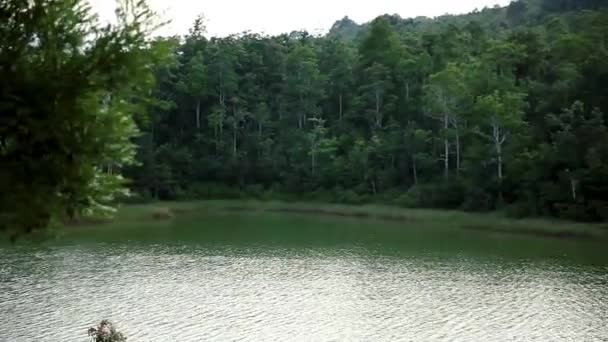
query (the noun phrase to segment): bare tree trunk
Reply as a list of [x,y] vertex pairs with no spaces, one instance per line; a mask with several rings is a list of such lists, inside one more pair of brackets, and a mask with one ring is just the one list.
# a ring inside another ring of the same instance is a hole
[[236,159],[237,155],[237,136],[238,120],[236,110],[234,110],[233,113],[233,158]]
[[[447,137],[447,135],[444,139],[444,176],[447,180],[449,176],[449,141]],[[449,128],[449,116],[446,112],[444,115],[444,128],[446,131],[446,135]]]
[[219,79],[219,102],[222,107],[226,106],[225,105],[225,100],[223,82],[223,72],[220,68]]
[[382,126],[381,110],[380,97],[380,91],[378,90],[376,90],[376,107],[375,111],[376,117],[376,124],[377,128],[381,128]]
[[409,101],[410,97],[410,90],[409,83],[410,82],[406,81],[406,101],[410,102]]
[[313,150],[311,154],[311,172],[313,179],[315,175],[316,165],[316,152]]
[[340,125],[342,125],[343,111],[343,96],[341,92],[339,95],[339,121]]
[[503,174],[503,168],[502,164],[503,162],[502,149],[502,145],[506,139],[506,135],[501,135],[500,127],[495,121],[492,125],[493,131],[493,136],[497,158],[497,175],[498,179],[502,184]]
[[498,178],[500,182],[502,182],[503,176],[502,156],[502,153],[498,154]]
[[303,120],[305,108],[304,107],[304,101],[301,93],[300,95],[300,108],[298,120],[298,126],[301,130],[303,128],[304,124],[304,120]]
[[233,139],[233,156],[236,160],[237,152],[237,133],[236,122],[234,126]]
[[214,125],[214,130],[215,146],[215,150],[216,156],[219,155],[219,138],[218,129],[218,125]]
[[571,184],[571,192],[573,200],[576,201],[577,197],[577,194],[578,180],[571,178],[570,182]]
[[456,169],[457,175],[459,175],[461,162],[460,153],[460,141],[459,130],[457,126],[456,127]]
[[415,155],[412,159],[412,168],[414,180],[415,185],[419,184],[418,183],[417,168],[416,158]]
[[200,108],[201,104],[200,100],[197,101],[196,112],[196,126],[199,131],[201,126],[200,123]]
[[261,121],[259,122],[258,123],[258,136],[259,140],[261,140],[263,132],[263,125]]

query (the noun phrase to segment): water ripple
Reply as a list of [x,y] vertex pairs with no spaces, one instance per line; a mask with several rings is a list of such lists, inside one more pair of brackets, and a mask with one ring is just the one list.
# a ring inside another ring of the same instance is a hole
[[133,247],[101,245],[94,248],[61,247],[41,249],[35,253],[24,253],[14,250],[1,250],[3,263],[0,275],[0,341],[15,342],[40,340],[43,333],[53,341],[86,341],[86,328],[103,318],[112,318],[132,341],[506,341],[605,341],[608,334],[608,272],[537,262],[509,264],[460,258],[445,260],[438,258],[393,258],[355,253],[351,250],[240,250],[235,247],[212,250],[163,246]]

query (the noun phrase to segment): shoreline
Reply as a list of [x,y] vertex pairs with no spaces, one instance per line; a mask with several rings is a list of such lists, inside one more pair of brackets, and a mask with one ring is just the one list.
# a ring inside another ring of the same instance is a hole
[[[121,206],[115,219],[108,222],[95,223],[95,225],[111,224],[112,222],[149,220],[153,222],[161,222],[192,213],[213,212],[230,212],[291,214],[384,221],[398,224],[402,223],[404,229],[413,224],[424,227],[447,227],[455,229],[470,230],[483,232],[565,239],[608,239],[608,225],[604,224],[580,223],[542,218],[526,219],[516,219],[504,217],[498,213],[473,213],[457,211],[429,209],[412,209],[389,206],[367,205],[356,206],[352,205],[326,204],[317,203],[238,200],[171,202],[156,202],[147,204],[125,205]],[[159,210],[170,210],[170,217],[162,218],[154,217]]]

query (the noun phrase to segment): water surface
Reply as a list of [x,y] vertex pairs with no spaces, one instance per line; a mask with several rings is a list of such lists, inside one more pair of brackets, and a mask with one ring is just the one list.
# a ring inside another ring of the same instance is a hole
[[131,341],[525,341],[608,341],[608,258],[603,241],[578,241],[523,237],[449,229],[429,229],[401,224],[350,219],[280,214],[188,214],[168,223],[97,227],[70,232],[56,241],[43,244],[0,247],[0,341],[87,341],[86,328],[103,318],[112,319]]

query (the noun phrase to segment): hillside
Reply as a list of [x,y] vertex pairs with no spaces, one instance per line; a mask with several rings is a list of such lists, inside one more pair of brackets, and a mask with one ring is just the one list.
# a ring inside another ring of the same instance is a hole
[[[462,15],[445,15],[434,18],[425,17],[403,18],[397,14],[384,16],[395,30],[400,32],[433,30],[445,25],[465,25],[471,22],[476,22],[480,24],[486,29],[493,31],[504,29],[511,29],[524,26],[537,25],[541,23],[549,17],[555,15],[583,10],[597,10],[608,5],[608,1],[604,0],[518,0],[505,7],[488,7]],[[334,24],[327,35],[334,37],[341,37],[345,39],[356,39],[366,32],[371,23],[358,24],[346,16]]]
[[381,202],[410,207],[450,208],[480,211],[503,210],[514,216],[546,215],[579,220],[599,221],[608,219],[608,131],[606,124],[608,109],[608,17],[603,1],[514,1],[509,7],[485,9],[465,15],[407,19],[388,14],[361,26],[346,17],[336,23],[327,37],[314,37],[303,31],[276,36],[245,35],[209,39],[196,30],[184,41],[164,40],[176,49],[172,63],[157,65],[158,85],[154,95],[159,103],[152,108],[152,117],[138,142],[140,166],[127,170],[134,191],[144,198],[173,199],[208,199],[244,197],[300,199],[347,203]]

